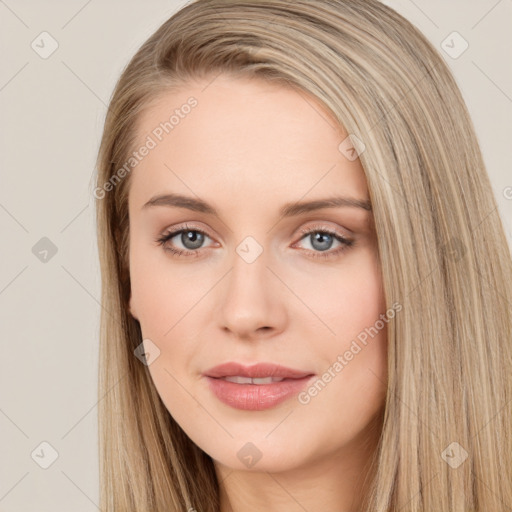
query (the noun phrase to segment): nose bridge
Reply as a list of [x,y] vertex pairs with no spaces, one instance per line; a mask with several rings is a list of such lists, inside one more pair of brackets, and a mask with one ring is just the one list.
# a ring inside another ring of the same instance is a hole
[[230,293],[234,293],[239,296],[239,299],[246,295],[251,295],[253,301],[261,299],[262,293],[269,289],[268,286],[264,286],[268,278],[269,270],[267,269],[268,259],[268,249],[263,246],[264,242],[260,243],[255,237],[248,235],[235,248],[235,253],[232,259],[232,269],[230,279]]
[[[259,236],[260,242],[253,235],[248,235],[239,243],[235,250],[236,253],[243,262],[248,266],[252,265],[259,260],[261,265],[261,260],[266,260],[266,256],[267,250],[264,249],[263,245],[265,242]],[[265,253],[264,257],[261,256]]]
[[227,328],[239,336],[247,337],[262,327],[280,328],[282,309],[278,305],[279,297],[271,280],[276,278],[268,268],[268,251],[254,236],[246,236],[235,248],[232,260],[231,271],[226,277],[227,283],[224,289],[219,307],[219,318],[223,328]]

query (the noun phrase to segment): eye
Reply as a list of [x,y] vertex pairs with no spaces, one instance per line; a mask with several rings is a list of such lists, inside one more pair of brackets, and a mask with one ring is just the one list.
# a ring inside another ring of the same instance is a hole
[[[164,234],[155,241],[167,251],[177,256],[194,257],[199,255],[198,250],[204,242],[205,238],[210,238],[205,232],[197,228],[186,225]],[[177,238],[178,242],[184,246],[184,249],[176,248],[170,243],[173,238]]]
[[[354,245],[355,241],[344,236],[344,235],[324,226],[313,226],[313,227],[301,230],[302,237],[300,240],[309,239],[312,249],[304,249],[310,257],[317,258],[333,258]],[[202,246],[206,238],[210,238],[205,231],[189,225],[185,225],[165,233],[155,240],[159,245],[163,246],[164,250],[169,252],[178,257],[196,257],[200,254],[199,249],[203,248]],[[340,246],[334,250],[330,250],[334,242]],[[177,243],[181,244],[183,248],[174,246]],[[175,237],[177,240],[172,242]],[[297,242],[292,246],[296,246]]]
[[[341,253],[354,245],[355,241],[331,229],[324,226],[315,226],[313,227],[301,230],[301,234],[305,235],[301,239],[301,240],[305,239],[310,241],[310,244],[313,249],[308,251],[313,258],[323,258],[325,259],[337,257]],[[336,242],[341,245],[336,250],[330,250],[332,246]]]

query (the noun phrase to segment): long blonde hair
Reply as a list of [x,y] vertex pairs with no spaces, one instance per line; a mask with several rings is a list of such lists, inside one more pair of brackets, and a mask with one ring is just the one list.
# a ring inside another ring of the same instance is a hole
[[141,47],[121,74],[110,101],[97,162],[96,207],[102,286],[99,391],[100,508],[103,512],[182,511],[219,512],[219,486],[211,458],[195,445],[173,419],[158,396],[146,366],[133,355],[142,340],[140,325],[129,313],[130,280],[128,262],[129,221],[127,200],[131,175],[112,181],[133,150],[139,116],[154,97],[199,77],[214,77],[220,73],[261,78],[309,93],[322,102],[347,133],[356,135],[366,147],[359,157],[366,176],[374,216],[386,303],[402,303],[402,312],[388,323],[388,381],[383,425],[365,511],[502,511],[512,508],[512,262],[507,241],[472,123],[460,92],[445,62],[425,37],[407,19],[375,0],[195,0],[173,15]]

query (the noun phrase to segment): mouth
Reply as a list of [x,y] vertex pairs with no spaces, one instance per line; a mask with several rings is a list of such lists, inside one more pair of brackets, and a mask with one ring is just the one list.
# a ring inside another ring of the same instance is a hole
[[203,374],[207,381],[211,391],[222,403],[237,409],[259,411],[274,407],[299,393],[315,375],[313,372],[298,370],[271,363],[260,363],[250,366],[245,366],[239,363],[229,362],[212,368]]
[[255,378],[240,376],[226,376],[224,377],[219,377],[220,379],[238,384],[250,384],[259,385],[270,384],[274,382],[280,382],[284,380],[292,380],[290,379],[270,377],[263,377]]

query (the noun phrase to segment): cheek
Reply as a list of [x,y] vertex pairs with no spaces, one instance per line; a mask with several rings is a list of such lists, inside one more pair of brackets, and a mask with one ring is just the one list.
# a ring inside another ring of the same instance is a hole
[[299,298],[303,300],[313,314],[309,315],[315,324],[312,328],[316,327],[325,339],[329,339],[339,348],[375,324],[379,317],[386,309],[380,270],[375,254],[371,250],[358,252],[357,255],[336,267],[326,268],[315,274],[297,276],[293,278],[295,285],[294,290]]
[[154,253],[164,250],[159,248],[152,248],[153,255],[145,254],[141,251],[134,250],[130,262],[131,300],[135,313],[139,320],[144,335],[150,337],[150,333],[161,338],[167,333],[166,339],[173,335],[169,330],[179,328],[179,323],[186,322],[185,315],[197,304],[208,289],[206,282],[197,282],[197,276],[177,265],[169,261],[170,256],[165,254],[155,257]]
[[143,339],[149,339],[158,348],[159,356],[147,367],[159,394],[169,410],[180,409],[182,403],[190,399],[184,391],[183,386],[196,370],[193,366],[193,356],[197,352],[202,326],[199,318],[207,314],[208,301],[204,299],[212,285],[205,279],[198,280],[197,274],[189,271],[185,267],[174,264],[167,259],[171,256],[165,255],[155,257],[154,253],[163,249],[153,249],[151,255],[134,247],[130,262],[131,286],[132,301],[136,315],[140,323]]
[[[312,325],[309,337],[315,341],[313,349],[324,362],[326,390],[321,392],[322,396],[317,403],[324,402],[325,406],[338,400],[361,417],[365,417],[381,405],[385,392],[387,376],[387,324],[392,317],[386,314],[386,307],[380,269],[375,253],[360,251],[355,259],[330,272],[330,276],[324,276],[322,292],[306,294],[307,286],[303,287],[303,296],[321,322],[323,336],[318,336],[319,329],[318,324]],[[324,389],[323,384],[319,384],[318,389]]]

